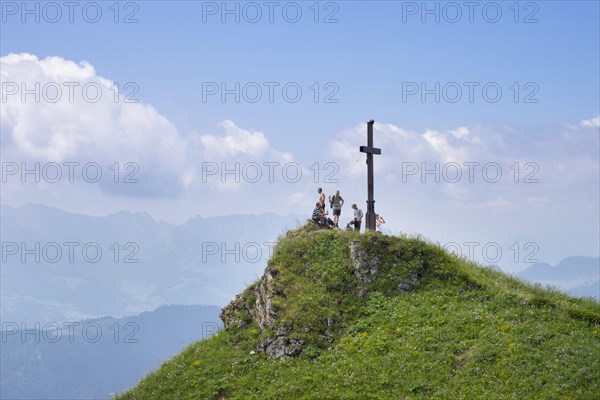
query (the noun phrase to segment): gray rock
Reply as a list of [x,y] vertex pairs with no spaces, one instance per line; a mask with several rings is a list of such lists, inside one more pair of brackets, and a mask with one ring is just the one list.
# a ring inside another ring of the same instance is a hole
[[379,259],[376,257],[369,257],[364,250],[360,249],[360,241],[353,241],[349,243],[350,251],[350,255],[355,269],[354,273],[359,282],[358,295],[359,298],[364,298],[367,291],[367,287],[375,278],[378,271],[378,267]]
[[420,279],[420,274],[419,272],[415,270],[411,270],[410,273],[410,277],[406,279],[401,280],[398,285],[398,292],[403,293],[411,291],[418,283]]
[[296,339],[292,339],[286,336],[280,336],[273,340],[272,338],[266,338],[270,340],[263,340],[262,344],[266,344],[262,350],[265,351],[269,358],[276,359],[281,359],[287,357],[291,357],[300,355],[303,349],[304,345],[304,341]]
[[277,337],[281,336],[285,336],[289,335],[292,329],[288,327],[279,327],[276,332]]
[[364,284],[372,283],[378,271],[378,265],[379,261],[378,257],[369,257],[364,250],[360,249],[360,241],[354,241],[349,244],[350,250],[350,255],[354,265],[355,271],[355,275],[360,282]]
[[256,297],[256,301],[254,307],[250,309],[250,313],[261,329],[264,329],[271,326],[275,318],[275,312],[271,302],[274,294],[273,285],[273,276],[269,267],[267,267],[261,281],[254,290],[253,293]]

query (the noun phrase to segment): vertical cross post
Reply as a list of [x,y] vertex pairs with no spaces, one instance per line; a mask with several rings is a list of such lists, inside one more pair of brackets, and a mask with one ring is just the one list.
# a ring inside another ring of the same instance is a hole
[[374,231],[376,227],[374,199],[374,177],[373,154],[381,155],[381,149],[373,147],[373,130],[374,120],[370,120],[367,124],[367,146],[360,146],[360,152],[363,152],[367,154],[367,160],[366,160],[368,172],[368,189],[367,212],[365,216],[366,222],[365,227],[366,231]]

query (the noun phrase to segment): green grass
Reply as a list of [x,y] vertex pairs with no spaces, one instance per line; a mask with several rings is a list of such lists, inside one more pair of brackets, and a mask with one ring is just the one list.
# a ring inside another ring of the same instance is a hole
[[[451,399],[599,399],[600,392],[600,305],[592,300],[572,298],[561,293],[526,284],[503,274],[456,257],[421,239],[318,229],[308,225],[286,233],[279,241],[268,267],[274,274],[276,322],[262,332],[248,314],[239,317],[249,323],[241,328],[235,324],[206,340],[194,344],[147,376],[133,389],[121,395],[119,399]],[[307,342],[301,356],[271,361],[257,347],[261,339],[271,335],[281,326],[292,328],[290,336]],[[349,241],[359,241],[369,257],[378,257],[378,272],[361,298],[349,249]],[[398,282],[409,277],[416,270],[421,280],[410,292],[399,294]],[[249,309],[255,302],[250,289],[245,290],[245,304]]]

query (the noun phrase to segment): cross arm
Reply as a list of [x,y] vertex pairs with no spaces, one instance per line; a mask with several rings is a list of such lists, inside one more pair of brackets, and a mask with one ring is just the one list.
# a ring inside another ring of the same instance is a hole
[[360,152],[361,152],[369,154],[373,154],[380,155],[381,153],[381,149],[379,148],[370,147],[366,146],[360,146]]

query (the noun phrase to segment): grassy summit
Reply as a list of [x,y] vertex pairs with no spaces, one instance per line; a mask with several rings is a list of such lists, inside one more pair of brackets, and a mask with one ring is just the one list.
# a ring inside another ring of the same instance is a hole
[[513,399],[597,399],[600,394],[600,305],[594,301],[572,298],[560,293],[528,285],[502,274],[456,257],[421,239],[318,229],[308,225],[289,232],[280,239],[262,279],[251,285],[221,312],[227,328],[208,339],[192,345],[142,380],[136,387],[122,395],[119,399],[370,399],[443,399],[454,398]]

